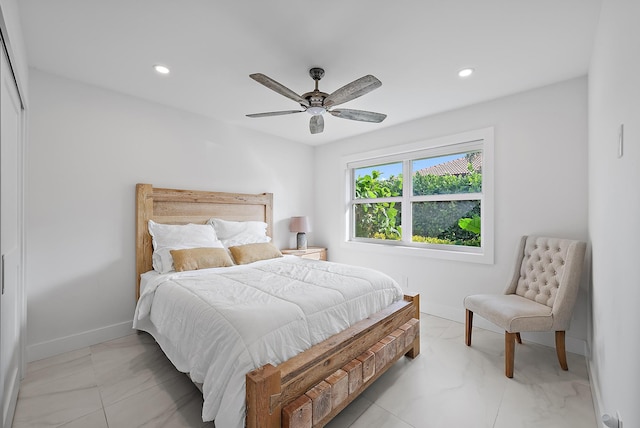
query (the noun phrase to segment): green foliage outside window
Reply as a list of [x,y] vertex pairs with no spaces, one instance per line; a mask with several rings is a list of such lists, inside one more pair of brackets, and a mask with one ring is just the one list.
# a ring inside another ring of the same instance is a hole
[[[481,246],[480,219],[480,200],[456,200],[455,201],[413,202],[413,231],[412,242],[472,246]],[[397,240],[401,239],[401,205],[394,202],[356,204],[354,208],[355,213],[356,237]],[[471,169],[467,175],[427,175],[413,174],[413,195],[421,195],[479,193],[482,189],[482,174]],[[365,175],[356,179],[356,199],[365,198],[369,199],[402,196],[402,174],[385,179],[381,179],[379,171],[374,170],[370,175]]]
[[[356,236],[366,238],[399,240],[401,236],[400,213],[395,202],[382,202],[380,203],[369,203],[359,204],[355,206],[356,227]],[[369,199],[393,197],[402,195],[402,178],[393,176],[388,179],[381,179],[379,171],[374,170],[370,175],[365,175],[356,179],[355,193],[356,199]]]
[[480,234],[460,227],[460,220],[467,218],[472,219],[476,216],[479,218],[480,214],[480,202],[476,200],[458,200],[454,201],[418,202],[413,204],[413,242],[425,242],[415,237],[436,238],[447,242],[438,242],[452,245],[475,246],[480,246]]
[[464,193],[478,193],[482,191],[482,174],[477,172],[470,172],[469,174],[461,175],[453,175],[449,174],[443,175],[426,175],[414,174],[413,179],[413,195],[457,194]]

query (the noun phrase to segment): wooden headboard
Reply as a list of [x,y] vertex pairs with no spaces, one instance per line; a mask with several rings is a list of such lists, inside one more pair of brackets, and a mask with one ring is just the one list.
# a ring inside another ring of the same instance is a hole
[[152,264],[152,256],[153,250],[151,237],[148,231],[148,221],[152,220],[158,223],[169,224],[186,224],[190,223],[203,224],[209,219],[214,217],[226,220],[243,221],[263,221],[267,223],[267,235],[272,237],[273,225],[273,193],[251,194],[199,191],[155,188],[150,184],[136,184],[136,300],[140,294],[140,275],[153,269]]

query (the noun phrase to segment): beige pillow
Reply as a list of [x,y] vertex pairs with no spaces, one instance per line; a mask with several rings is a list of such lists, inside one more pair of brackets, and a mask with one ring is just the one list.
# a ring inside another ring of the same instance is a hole
[[202,269],[208,268],[233,266],[233,262],[225,248],[206,248],[196,248],[176,250],[171,250],[170,252],[173,259],[174,267],[177,272]]
[[229,250],[237,264],[245,264],[257,261],[275,258],[282,257],[281,252],[271,243],[254,243],[245,245],[229,247]]

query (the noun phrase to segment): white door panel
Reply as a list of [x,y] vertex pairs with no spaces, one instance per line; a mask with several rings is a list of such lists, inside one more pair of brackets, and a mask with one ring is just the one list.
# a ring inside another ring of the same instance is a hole
[[11,426],[20,381],[21,343],[21,324],[22,281],[21,270],[22,226],[20,202],[21,182],[20,177],[22,173],[21,160],[21,127],[22,109],[13,77],[3,50],[1,51],[0,84],[0,238],[1,268],[0,277],[2,289],[0,307],[0,341],[1,345],[0,358],[2,393],[0,428],[7,428]]
[[20,377],[19,368],[20,360],[19,321],[18,316],[19,312],[17,304],[18,300],[16,285],[19,279],[19,252],[15,250],[2,255],[2,262],[3,266],[2,277],[4,288],[1,307],[2,329],[1,341],[2,353],[3,392],[2,415],[2,427],[10,427],[18,392]]

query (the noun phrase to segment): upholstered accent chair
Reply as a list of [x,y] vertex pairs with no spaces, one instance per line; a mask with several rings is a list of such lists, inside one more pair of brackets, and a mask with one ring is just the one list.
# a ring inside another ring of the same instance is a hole
[[505,330],[505,373],[508,378],[513,378],[515,342],[522,343],[520,332],[555,331],[556,352],[562,370],[568,370],[565,347],[565,331],[568,329],[577,295],[583,266],[586,247],[584,242],[573,240],[532,236],[523,236],[518,246],[516,264],[513,275],[503,294],[478,294],[465,297],[464,304],[466,310],[465,327],[465,341],[467,346],[471,346],[473,314],[477,314]]

